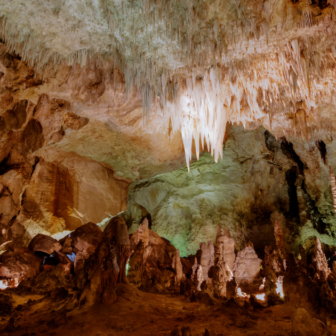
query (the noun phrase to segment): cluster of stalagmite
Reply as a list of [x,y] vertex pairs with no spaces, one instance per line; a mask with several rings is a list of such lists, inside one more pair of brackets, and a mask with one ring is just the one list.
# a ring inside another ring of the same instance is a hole
[[[319,239],[317,237],[312,262],[308,265],[305,249],[300,245],[300,261],[292,254],[280,249],[284,244],[277,239],[277,248],[265,246],[265,260],[259,259],[252,242],[248,242],[243,250],[235,254],[235,243],[228,230],[218,227],[215,244],[211,241],[201,244],[197,254],[187,257],[180,257],[180,251],[150,229],[146,217],[133,234],[129,235],[124,219],[118,216],[111,219],[103,232],[96,224],[88,223],[80,227],[59,241],[51,237],[40,234],[34,237],[26,249],[9,250],[0,256],[0,278],[2,286],[25,288],[33,288],[41,294],[62,288],[78,292],[77,298],[71,301],[72,306],[101,302],[110,304],[116,301],[118,284],[130,282],[142,290],[166,293],[171,292],[178,293],[207,304],[212,304],[213,300],[228,300],[239,297],[257,307],[261,305],[274,305],[283,303],[283,294],[289,302],[296,302],[300,293],[299,305],[310,310],[317,309],[316,302],[320,302],[322,307],[328,307],[336,302],[336,276],[330,269]],[[283,232],[276,223],[275,237],[280,237],[283,243]],[[287,254],[287,267],[284,267],[283,254]],[[264,302],[256,300],[260,295],[265,298]]]

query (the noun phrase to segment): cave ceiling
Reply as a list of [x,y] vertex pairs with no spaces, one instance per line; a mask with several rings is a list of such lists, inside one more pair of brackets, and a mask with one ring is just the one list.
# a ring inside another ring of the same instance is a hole
[[[184,153],[188,165],[193,153],[200,154],[202,145],[210,149],[216,160],[221,156],[226,123],[241,124],[250,130],[262,125],[276,136],[295,136],[313,140],[333,136],[336,109],[334,100],[336,52],[335,45],[335,1],[287,0],[247,1],[241,0],[223,1],[183,0],[161,1],[65,0],[53,1],[31,0],[23,2],[18,0],[6,1],[0,0],[0,35],[4,51],[21,58],[20,69],[0,69],[4,75],[0,82],[10,88],[15,99],[27,99],[36,105],[41,94],[45,93],[53,97],[69,101],[75,114],[91,119],[91,130],[87,134],[88,141],[99,134],[104,144],[87,156],[110,164],[104,147],[111,141],[104,127],[117,131],[118,137],[126,136],[128,141],[145,148],[144,157],[152,156],[145,165],[130,164],[133,170],[148,170],[150,166],[181,166],[181,157]],[[35,80],[40,80],[40,85],[25,86],[16,77],[25,72],[33,71]],[[59,146],[79,152],[77,136],[71,135]],[[125,172],[128,178],[135,179],[138,173]],[[158,168],[155,173],[170,170]]]

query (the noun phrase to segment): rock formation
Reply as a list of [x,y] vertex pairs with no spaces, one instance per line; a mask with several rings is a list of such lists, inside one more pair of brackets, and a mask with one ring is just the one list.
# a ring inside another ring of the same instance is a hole
[[331,271],[328,265],[327,260],[323,251],[322,248],[320,240],[316,236],[316,242],[314,250],[314,255],[313,260],[315,268],[317,272],[318,277],[322,279],[327,280],[331,272]]
[[143,243],[144,247],[147,247],[149,243],[149,234],[148,221],[146,217],[143,222],[139,225],[138,229],[136,230],[132,236],[131,242],[131,246],[137,246],[137,245],[141,240]]
[[100,243],[96,250],[89,258],[85,260],[84,267],[80,269],[80,274],[76,274],[76,279],[77,285],[82,291],[80,302],[92,304],[100,301],[107,304],[111,304],[117,299],[116,288],[117,283],[125,282],[126,272],[126,264],[129,257],[130,249],[130,243],[127,228],[124,220],[120,217],[113,217],[110,221],[105,229]]
[[130,241],[131,257],[130,255],[128,277],[129,281],[144,289],[148,289],[152,288],[153,290],[162,291],[174,284],[179,285],[183,278],[184,278],[183,269],[179,252],[170,243],[148,228],[148,220],[144,219],[143,223],[138,228],[136,232],[131,236]]

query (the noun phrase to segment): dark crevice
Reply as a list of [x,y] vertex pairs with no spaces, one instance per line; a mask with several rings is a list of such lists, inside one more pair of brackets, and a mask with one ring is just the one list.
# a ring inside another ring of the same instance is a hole
[[39,162],[39,157],[36,157],[34,158],[35,162],[32,167],[31,176],[32,176],[36,168],[36,167]]
[[265,142],[267,149],[274,153],[275,152],[276,152],[278,145],[277,147],[277,142],[275,137],[268,131],[266,130],[264,134],[265,138]]
[[320,153],[321,157],[322,160],[324,164],[326,164],[327,154],[326,146],[324,142],[321,140],[317,140],[316,142],[316,146],[318,149]]
[[289,210],[287,214],[291,217],[294,218],[299,218],[299,206],[297,194],[296,185],[295,185],[297,177],[298,171],[297,167],[293,166],[292,168],[287,171],[286,172],[286,181],[288,186],[289,206]]
[[307,168],[301,160],[299,156],[298,156],[293,148],[293,144],[289,142],[284,138],[282,138],[281,147],[281,149],[284,155],[286,155],[287,158],[295,162],[297,165],[299,169],[300,174],[303,174],[304,169],[306,169]]
[[3,175],[9,171],[13,169],[17,169],[20,168],[20,164],[11,164],[11,157],[10,152],[0,163],[0,175]]
[[314,229],[318,231],[321,234],[328,234],[327,229],[327,225],[323,220],[320,213],[315,201],[312,199],[306,189],[304,182],[302,182],[302,186],[301,186],[303,193],[303,197],[304,197],[307,208],[308,219],[312,222]]

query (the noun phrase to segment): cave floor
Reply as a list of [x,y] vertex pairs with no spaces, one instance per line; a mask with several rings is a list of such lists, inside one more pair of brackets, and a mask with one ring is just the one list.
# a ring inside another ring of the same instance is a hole
[[[197,302],[191,302],[182,295],[144,293],[129,285],[121,285],[118,290],[118,299],[113,305],[96,305],[86,308],[66,309],[66,319],[59,318],[59,312],[69,307],[68,299],[58,300],[37,295],[12,295],[16,306],[21,305],[12,315],[15,319],[15,329],[5,331],[2,335],[32,336],[36,335],[63,336],[67,335],[78,336],[90,335],[99,336],[126,335],[170,335],[173,328],[190,326],[192,336],[204,335],[205,329],[209,331],[209,336],[230,335],[244,335],[255,336],[260,335],[277,336],[290,334],[291,321],[295,308],[285,304],[263,309],[255,309],[251,307],[230,307],[216,301],[214,306],[206,306]],[[9,318],[0,318],[0,331],[8,322]],[[336,323],[332,328],[332,335],[336,335]],[[27,304],[29,299],[34,301]]]

